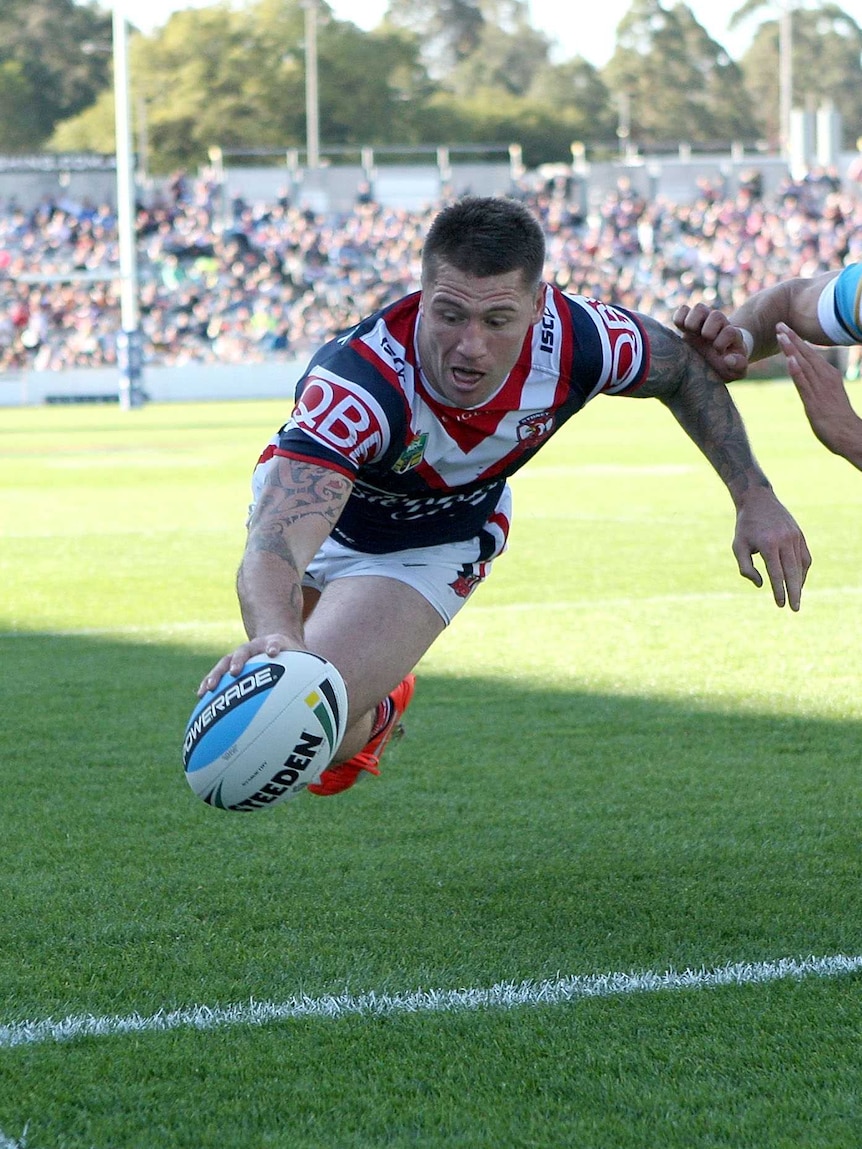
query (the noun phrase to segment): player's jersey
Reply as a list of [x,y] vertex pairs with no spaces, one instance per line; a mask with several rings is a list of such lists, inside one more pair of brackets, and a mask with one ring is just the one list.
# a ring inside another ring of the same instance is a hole
[[862,263],[853,263],[844,268],[839,275],[829,281],[818,299],[818,320],[824,332],[832,343],[846,346],[862,343]]
[[[495,395],[474,408],[457,408],[435,393],[421,370],[417,348],[421,316],[418,292],[373,315],[317,352],[298,384],[294,412],[261,456],[252,482],[256,498],[271,458],[282,456],[331,468],[349,477],[355,485],[331,537],[354,549],[378,554],[480,537],[493,520],[508,478],[529,460],[563,423],[599,393],[627,394],[641,385],[649,370],[649,342],[636,314],[589,298],[568,296],[548,286],[543,316],[528,332],[517,363]],[[487,538],[487,556],[501,549],[493,531]]]

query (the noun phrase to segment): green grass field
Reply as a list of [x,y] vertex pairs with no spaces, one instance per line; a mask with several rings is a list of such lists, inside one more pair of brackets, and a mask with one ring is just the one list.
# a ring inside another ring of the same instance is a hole
[[508,555],[422,664],[407,734],[386,756],[382,775],[333,800],[305,796],[269,811],[238,816],[204,806],[182,778],[179,747],[201,674],[242,636],[233,591],[253,460],[286,410],[276,403],[164,405],[131,412],[89,406],[0,410],[0,611],[3,894],[0,904],[0,1148],[5,1149],[359,1149],[366,1146],[579,1149],[857,1149],[862,1143],[862,901],[860,897],[862,476],[815,443],[790,386],[760,383],[735,390],[764,469],[805,530],[815,559],[799,615],[739,578],[731,552],[733,508],[721,484],[659,403],[601,399],[573,421],[515,481],[516,520]]

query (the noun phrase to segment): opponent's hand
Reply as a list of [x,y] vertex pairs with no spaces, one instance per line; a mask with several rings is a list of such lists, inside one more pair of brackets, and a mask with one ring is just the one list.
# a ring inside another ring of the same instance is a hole
[[759,587],[763,585],[763,577],[754,565],[753,555],[760,554],[765,564],[776,605],[781,608],[788,602],[792,611],[800,610],[802,588],[812,561],[803,533],[793,518],[768,487],[752,489],[738,509],[733,548],[740,574]]
[[724,312],[699,303],[692,307],[682,305],[674,312],[673,322],[687,343],[702,356],[723,381],[729,382],[744,378],[750,365],[741,329],[731,324]]
[[778,343],[787,360],[788,371],[801,399],[809,422],[817,438],[832,451],[847,458],[858,467],[862,461],[862,423],[852,407],[845,387],[842,373],[826,359],[821,352],[802,339],[784,323],[779,323],[776,328]]
[[254,638],[244,643],[231,652],[222,657],[202,680],[197,691],[198,697],[202,697],[208,691],[213,690],[224,675],[229,674],[235,677],[239,675],[246,662],[253,656],[263,654],[273,657],[285,650],[299,649],[296,642],[283,634],[277,633]]

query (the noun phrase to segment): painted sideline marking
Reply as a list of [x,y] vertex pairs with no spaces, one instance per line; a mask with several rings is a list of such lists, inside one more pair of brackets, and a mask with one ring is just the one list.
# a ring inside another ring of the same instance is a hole
[[799,979],[810,976],[831,977],[862,971],[862,956],[836,955],[798,959],[783,958],[773,962],[735,963],[711,969],[657,972],[653,971],[572,976],[543,981],[503,982],[488,988],[416,991],[400,994],[327,995],[316,999],[303,995],[279,1003],[253,1001],[220,1007],[199,1006],[146,1016],[135,1013],[124,1016],[71,1015],[61,1020],[27,1021],[0,1026],[0,1048],[66,1041],[81,1037],[100,1037],[131,1033],[162,1032],[187,1028],[202,1030],[238,1025],[255,1025],[300,1018],[337,1019],[348,1016],[377,1016],[412,1013],[450,1012],[523,1006],[555,1005],[581,999],[668,990],[706,989],[729,985],[762,984],[784,979]]

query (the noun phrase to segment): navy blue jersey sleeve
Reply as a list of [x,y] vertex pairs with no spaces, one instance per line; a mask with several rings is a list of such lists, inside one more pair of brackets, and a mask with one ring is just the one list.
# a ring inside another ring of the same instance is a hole
[[599,394],[630,394],[644,382],[649,372],[650,348],[647,333],[638,315],[630,310],[595,299],[561,294],[571,327],[571,345],[563,344],[560,367],[561,374],[570,378],[586,402]]

